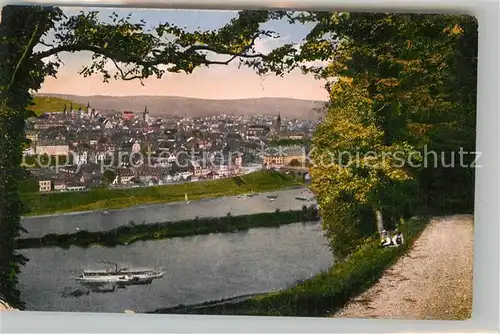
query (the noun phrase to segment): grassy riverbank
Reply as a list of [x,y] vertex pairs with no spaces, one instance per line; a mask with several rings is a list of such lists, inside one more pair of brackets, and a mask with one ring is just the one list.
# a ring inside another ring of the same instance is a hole
[[428,218],[415,218],[408,221],[402,229],[407,238],[407,245],[396,248],[380,248],[378,238],[368,239],[365,244],[344,261],[333,265],[329,270],[286,290],[250,297],[244,300],[232,299],[210,302],[198,305],[186,306],[180,305],[176,307],[156,310],[151,313],[242,315],[279,316],[297,316],[320,317],[329,315],[345,305],[349,299],[357,295],[372,286],[381,276],[385,270],[410,248],[412,244],[423,230],[428,222]]
[[97,189],[84,192],[62,193],[27,193],[21,194],[22,200],[26,208],[25,216],[31,216],[67,212],[101,210],[118,209],[143,204],[183,201],[186,192],[191,200],[261,192],[275,191],[290,187],[303,185],[293,177],[272,171],[260,171],[241,176],[209,181],[191,182],[179,184],[150,187],[123,189]]
[[96,244],[111,247],[130,244],[138,241],[155,240],[177,237],[184,237],[203,234],[236,232],[258,227],[275,227],[293,223],[319,220],[318,210],[313,206],[305,207],[301,210],[293,211],[280,211],[250,215],[234,216],[229,215],[217,218],[200,218],[192,220],[175,222],[168,222],[153,224],[138,224],[131,223],[106,232],[93,232],[81,231],[77,233],[60,235],[52,234],[39,238],[21,239],[17,241],[17,248],[22,249],[29,248],[52,247],[69,248],[71,245],[85,247]]

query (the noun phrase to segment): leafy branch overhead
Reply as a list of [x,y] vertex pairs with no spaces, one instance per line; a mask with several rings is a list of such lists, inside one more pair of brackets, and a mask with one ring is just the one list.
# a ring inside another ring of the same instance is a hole
[[[46,25],[45,33],[50,29],[54,30],[53,40],[49,41],[47,35],[41,40],[44,50],[33,53],[33,57],[36,61],[55,56],[56,60],[50,62],[46,70],[48,75],[54,75],[61,62],[56,56],[64,52],[89,51],[93,53],[91,64],[84,67],[79,74],[86,76],[98,73],[102,74],[105,82],[112,78],[124,80],[144,79],[153,76],[160,78],[167,72],[183,72],[190,73],[199,66],[226,65],[237,60],[242,65],[253,68],[259,73],[265,73],[270,68],[276,68],[284,52],[293,51],[289,45],[268,54],[259,53],[254,46],[259,38],[278,38],[278,34],[272,31],[260,29],[261,24],[269,20],[280,18],[287,14],[282,12],[252,11],[242,11],[233,19],[220,29],[209,31],[197,31],[191,32],[169,23],[164,23],[148,30],[145,21],[131,23],[131,15],[122,18],[116,13],[111,14],[109,23],[100,22],[97,11],[66,17],[59,8],[52,8],[50,14],[52,25]],[[223,60],[214,60],[213,55],[223,56]],[[115,69],[111,71],[108,63]]]

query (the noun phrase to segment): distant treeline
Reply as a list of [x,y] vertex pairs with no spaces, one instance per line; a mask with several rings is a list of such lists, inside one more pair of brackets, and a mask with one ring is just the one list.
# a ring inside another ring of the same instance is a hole
[[277,227],[282,225],[300,222],[316,221],[320,219],[317,208],[313,205],[308,207],[304,205],[302,210],[279,211],[250,215],[234,216],[228,215],[223,217],[215,218],[196,218],[192,220],[151,224],[137,224],[132,221],[128,224],[105,232],[93,232],[83,231],[73,234],[50,234],[40,238],[17,239],[17,249],[49,247],[69,248],[71,246],[87,247],[96,244],[111,247],[130,244],[138,241],[155,240],[178,237],[183,237],[214,233],[226,233],[242,231],[258,227]]

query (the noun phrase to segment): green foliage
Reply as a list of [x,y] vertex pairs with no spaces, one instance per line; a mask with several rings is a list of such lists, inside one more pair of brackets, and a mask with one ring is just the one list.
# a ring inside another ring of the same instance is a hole
[[117,175],[116,172],[110,169],[108,169],[104,171],[103,176],[103,182],[106,184],[110,184],[115,180]]
[[290,211],[279,211],[272,213],[264,213],[252,215],[232,216],[229,212],[225,217],[213,218],[196,218],[192,220],[151,224],[135,224],[134,222],[106,232],[91,232],[83,231],[73,234],[58,235],[52,234],[39,238],[22,239],[18,240],[17,247],[21,249],[27,248],[56,247],[67,248],[74,246],[86,247],[97,244],[109,247],[120,245],[128,245],[138,241],[154,240],[214,233],[229,233],[247,230],[251,228],[264,227],[273,227],[300,222],[310,222],[319,220],[318,211],[313,205],[304,210]]
[[335,253],[345,257],[357,245],[357,241],[372,234],[375,221],[370,211],[380,213],[387,228],[395,226],[400,219],[411,216],[419,206],[436,213],[467,212],[472,211],[474,184],[474,169],[459,165],[458,160],[452,169],[442,165],[442,160],[425,162],[424,151],[436,151],[439,159],[442,151],[448,157],[461,151],[474,151],[477,38],[477,23],[472,17],[447,15],[382,14],[365,13],[319,14],[311,13],[299,18],[304,21],[314,19],[322,21],[310,33],[298,59],[303,60],[336,59],[323,69],[303,68],[329,80],[330,102],[325,121],[318,127],[313,140],[312,190],[317,194],[324,218],[323,224]]
[[15,252],[15,243],[21,229],[20,216],[23,209],[19,196],[19,181],[26,175],[21,167],[22,153],[21,148],[25,141],[24,129],[25,119],[29,114],[26,109],[31,102],[30,90],[39,88],[41,81],[41,73],[45,66],[42,62],[35,62],[29,58],[36,43],[41,36],[40,27],[46,23],[38,20],[38,15],[45,9],[39,9],[33,12],[23,7],[15,13],[8,6],[2,8],[2,21],[0,25],[0,130],[2,137],[0,144],[0,293],[11,306],[18,308],[24,308],[17,287],[17,276],[20,271],[20,266],[28,260]]
[[314,165],[311,169],[313,183],[312,188],[317,195],[324,219],[323,223],[335,254],[340,257],[346,257],[360,239],[371,235],[376,231],[372,212],[376,210],[391,212],[394,219],[400,219],[401,200],[405,198],[398,195],[411,194],[415,185],[408,170],[404,168],[396,166],[394,157],[398,153],[405,157],[412,149],[405,143],[384,144],[384,132],[374,122],[376,116],[373,112],[373,101],[366,90],[359,89],[348,80],[342,80],[332,88],[330,107],[325,121],[319,125],[313,139],[314,150],[311,156]]
[[25,213],[29,215],[50,214],[48,213],[79,211],[100,210],[123,208],[141,204],[166,202],[183,201],[186,192],[191,200],[216,197],[277,190],[300,185],[294,178],[277,172],[269,171],[260,171],[241,176],[222,179],[160,186],[123,189],[93,189],[83,192],[61,193],[36,193],[22,194],[22,199],[26,208]]
[[[92,63],[85,67],[79,72],[84,76],[89,76],[97,73],[101,74],[105,83],[111,79],[132,80],[141,80],[153,76],[160,78],[167,72],[179,72],[192,73],[197,67],[212,65],[226,65],[233,61],[239,61],[241,65],[259,69],[267,56],[255,51],[254,46],[257,39],[263,36],[277,36],[273,31],[260,29],[260,24],[270,19],[278,18],[282,14],[263,11],[239,11],[238,16],[219,29],[211,31],[196,31],[190,32],[185,29],[166,22],[150,29],[142,19],[139,23],[132,23],[132,14],[122,17],[115,13],[110,15],[110,23],[105,23],[99,20],[98,11],[85,12],[69,17],[64,16],[59,8],[52,8],[45,12],[41,20],[49,20],[52,24],[43,27],[55,30],[54,41],[44,41],[45,45],[50,44],[49,48],[31,55],[34,60],[38,61],[63,52],[89,51],[93,53]],[[61,62],[57,60],[49,63],[50,72],[46,70],[47,75],[54,75]],[[225,55],[226,60],[210,60],[209,53]],[[28,11],[38,11],[37,7],[29,7]],[[108,62],[114,67],[114,71],[109,71]]]
[[86,106],[72,101],[60,98],[47,96],[35,96],[33,99],[33,105],[28,108],[30,111],[34,112],[34,114],[38,116],[46,112],[60,112],[64,111],[65,107],[69,111],[71,104],[75,110],[79,109],[86,110]]
[[23,178],[21,182],[20,180],[19,187],[19,192],[22,193],[34,193],[39,191],[39,184],[37,179],[33,177],[29,176],[30,177]]
[[335,258],[341,260],[347,257],[359,244],[363,242],[363,237],[373,234],[376,230],[373,221],[373,217],[362,217],[361,210],[355,202],[343,201],[332,201],[321,207],[322,225],[330,246],[334,253]]

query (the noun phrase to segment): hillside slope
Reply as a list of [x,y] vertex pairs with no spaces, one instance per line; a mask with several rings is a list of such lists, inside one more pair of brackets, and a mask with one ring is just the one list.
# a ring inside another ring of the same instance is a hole
[[40,115],[45,112],[63,112],[65,105],[69,108],[72,103],[74,109],[82,108],[82,110],[86,110],[86,105],[76,102],[75,100],[62,98],[51,96],[35,96],[34,99],[35,105],[28,107],[29,110],[33,111],[36,115]]
[[326,104],[322,101],[315,101],[281,98],[241,99],[243,100],[218,100],[200,99],[180,97],[158,96],[134,96],[126,97],[104,96],[82,96],[55,94],[43,94],[46,96],[52,96],[75,101],[84,104],[90,103],[92,107],[96,108],[104,113],[114,111],[128,110],[138,112],[142,112],[146,105],[150,114],[154,116],[178,116],[183,117],[187,115],[196,117],[205,116],[226,114],[227,115],[265,115],[276,116],[280,114],[287,119],[319,119],[321,115],[317,110]]

